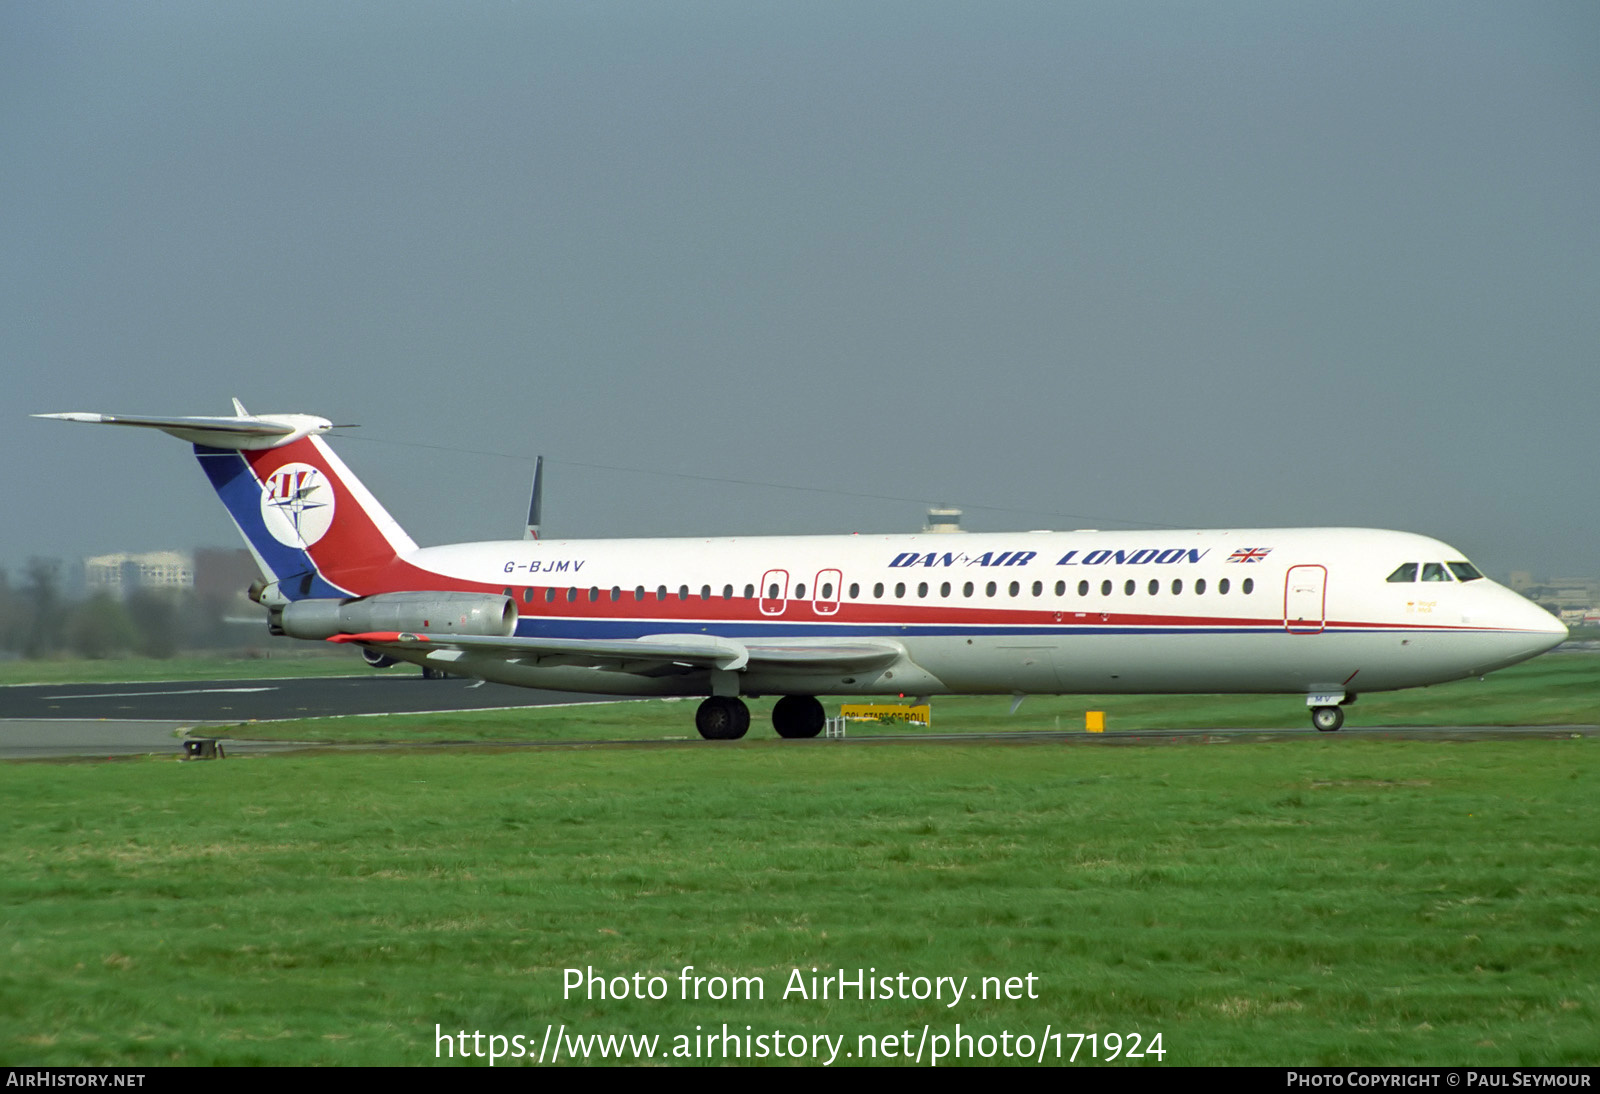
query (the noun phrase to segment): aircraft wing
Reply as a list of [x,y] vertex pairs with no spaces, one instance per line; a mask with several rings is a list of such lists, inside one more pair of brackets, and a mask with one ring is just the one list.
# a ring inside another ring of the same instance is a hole
[[859,640],[794,640],[780,643],[746,642],[705,634],[662,634],[630,639],[568,639],[529,637],[498,637],[402,632],[371,632],[331,636],[328,641],[412,649],[433,649],[495,654],[509,660],[601,667],[650,675],[668,666],[740,670],[750,667],[851,671],[863,671],[891,664],[903,655],[903,649],[891,641]]

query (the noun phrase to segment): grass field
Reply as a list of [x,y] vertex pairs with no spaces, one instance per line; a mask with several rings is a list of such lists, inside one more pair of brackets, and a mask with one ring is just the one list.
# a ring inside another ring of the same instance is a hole
[[[579,1034],[660,1034],[662,1052],[698,1030],[841,1036],[852,1053],[861,1035],[982,1034],[1161,1034],[1164,1064],[1593,1064],[1600,1054],[1600,812],[1594,739],[1409,743],[1340,737],[1218,747],[1101,748],[993,744],[850,748],[763,741],[716,747],[302,754],[194,765],[167,761],[0,765],[7,834],[0,848],[0,1064],[432,1064],[436,1029],[542,1038],[547,1022]],[[1037,999],[936,1001],[783,999],[792,970],[922,976],[1033,978]],[[659,975],[670,990],[662,1001],[564,999],[562,970],[593,968],[606,976]],[[680,969],[762,980],[761,1000],[681,1000]]]
[[[1161,1064],[1593,1064],[1600,1059],[1600,745],[1594,738],[1416,742],[1331,735],[1210,747],[1192,738],[1106,749],[1043,743],[914,743],[889,748],[778,741],[760,721],[747,742],[638,747],[313,752],[195,764],[159,761],[0,764],[0,1064],[434,1064],[437,1032],[498,1034],[536,1052],[549,1026],[573,1035],[657,1035],[656,1054],[706,1062],[705,1033],[843,1038],[817,1049],[852,1064],[865,1036],[899,1053],[957,1036],[1026,1037],[1055,1063],[1053,1033],[1161,1037]],[[1360,699],[1350,725],[1600,721],[1600,655],[1563,653],[1467,683]],[[647,702],[412,719],[343,719],[242,727],[240,733],[380,740],[670,738],[691,734],[692,702]],[[1109,729],[1184,725],[1301,726],[1305,715],[1292,697],[1031,697],[1014,717],[1005,698],[935,700],[936,730],[1080,727],[1083,709],[1107,709]],[[796,969],[808,986],[817,978],[861,975],[968,979],[963,1001],[784,997]],[[658,980],[662,1000],[564,998],[565,969]],[[682,999],[681,969],[763,986],[761,999]],[[1022,998],[973,998],[985,976]]]

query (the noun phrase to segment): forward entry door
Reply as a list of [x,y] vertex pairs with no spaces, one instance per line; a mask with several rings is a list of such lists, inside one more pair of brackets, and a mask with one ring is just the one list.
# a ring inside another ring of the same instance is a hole
[[1290,568],[1286,576],[1284,608],[1284,624],[1289,633],[1306,634],[1321,633],[1325,628],[1327,570],[1322,565],[1298,565]]

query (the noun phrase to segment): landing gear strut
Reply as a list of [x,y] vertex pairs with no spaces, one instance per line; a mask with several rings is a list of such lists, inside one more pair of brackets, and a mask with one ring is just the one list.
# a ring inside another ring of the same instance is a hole
[[814,697],[790,695],[779,698],[772,711],[772,721],[775,729],[781,737],[793,739],[812,738],[819,734],[826,722],[826,715],[822,703]]
[[748,730],[750,719],[749,709],[741,699],[731,696],[711,696],[702,702],[696,713],[696,727],[702,737],[709,740],[730,740],[742,738]]
[[1311,717],[1314,727],[1318,730],[1324,732],[1333,732],[1338,730],[1343,726],[1344,718],[1342,709],[1337,706],[1318,706],[1311,709]]

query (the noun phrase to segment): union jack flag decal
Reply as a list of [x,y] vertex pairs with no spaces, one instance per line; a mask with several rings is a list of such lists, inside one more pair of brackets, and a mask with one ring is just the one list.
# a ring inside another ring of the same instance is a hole
[[1258,562],[1267,556],[1270,552],[1271,548],[1242,548],[1235,551],[1226,561],[1233,563],[1253,563]]

